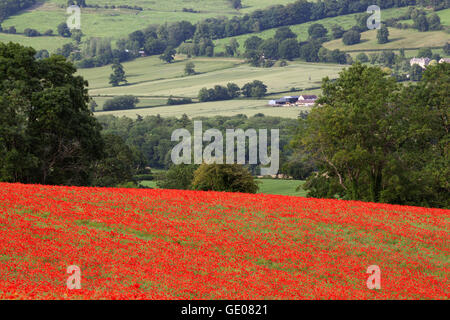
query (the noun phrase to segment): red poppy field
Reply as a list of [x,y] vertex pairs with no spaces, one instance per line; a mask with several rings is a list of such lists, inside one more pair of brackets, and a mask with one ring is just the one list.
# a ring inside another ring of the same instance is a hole
[[[450,210],[429,209],[346,201],[319,200],[284,196],[233,194],[210,192],[57,187],[0,183],[0,299],[445,299],[449,298]],[[69,290],[65,284],[69,275],[66,271],[71,264],[81,268],[81,290]],[[378,265],[381,270],[381,289],[369,290],[366,283],[369,276],[366,272],[369,265]]]

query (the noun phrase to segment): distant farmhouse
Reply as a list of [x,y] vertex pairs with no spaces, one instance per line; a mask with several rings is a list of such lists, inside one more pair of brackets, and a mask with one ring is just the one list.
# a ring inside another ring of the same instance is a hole
[[316,101],[319,98],[315,95],[302,95],[298,96],[286,96],[280,99],[276,100],[271,100],[269,101],[269,105],[276,107],[285,106],[311,106],[315,105]]
[[427,58],[412,58],[410,61],[410,65],[412,66],[416,64],[420,66],[420,67],[424,69],[428,66],[431,61],[431,59]]

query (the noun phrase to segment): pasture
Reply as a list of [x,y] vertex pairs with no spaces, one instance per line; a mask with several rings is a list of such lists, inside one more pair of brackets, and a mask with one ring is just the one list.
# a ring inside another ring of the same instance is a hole
[[261,100],[249,100],[240,99],[234,100],[212,102],[198,103],[174,106],[165,106],[137,109],[100,112],[95,112],[96,116],[104,115],[125,116],[134,119],[139,115],[143,117],[148,116],[154,116],[159,115],[163,117],[175,117],[179,118],[185,113],[189,118],[221,116],[233,116],[239,114],[243,114],[249,117],[256,115],[254,114],[262,113],[267,116],[283,117],[296,119],[301,111],[305,111],[309,108],[293,107],[273,107],[267,105],[267,99]]
[[[241,59],[229,58],[209,58],[203,57],[187,59],[183,56],[177,56],[175,63],[167,64],[160,60],[158,56],[150,56],[152,57],[139,58],[132,61],[123,63],[128,82],[128,86],[114,88],[119,92],[124,91],[126,94],[132,86],[145,84],[149,82],[171,79],[178,79],[182,82],[185,77],[184,69],[188,61],[193,62],[198,76],[207,73],[232,68],[245,62]],[[85,69],[79,69],[77,73],[89,81],[89,87],[92,91],[91,94],[103,93],[99,89],[111,87],[109,83],[109,76],[112,72],[111,65],[101,67]],[[144,95],[149,95],[146,91]]]
[[27,37],[23,35],[14,34],[10,34],[0,33],[0,42],[8,43],[9,42],[15,42],[20,44],[24,46],[32,47],[37,50],[41,50],[45,49],[51,52],[55,52],[57,48],[61,48],[64,44],[72,42],[70,39],[55,36],[49,37]]
[[[185,66],[184,60],[168,65],[160,62],[147,69],[143,68],[139,71],[129,72],[128,66],[133,63],[138,69],[141,62],[145,59],[149,59],[149,65],[157,58],[151,57],[124,64],[124,69],[128,76],[129,85],[114,87],[107,85],[107,78],[111,72],[111,68],[107,66],[100,70],[80,70],[80,74],[84,76],[90,83],[90,94],[94,96],[113,96],[129,94],[141,97],[167,97],[171,95],[175,96],[195,98],[203,87],[211,88],[215,85],[225,85],[229,82],[233,82],[240,86],[255,80],[262,80],[268,87],[268,93],[287,92],[296,87],[297,91],[314,87],[319,87],[323,78],[327,76],[334,79],[345,66],[332,64],[292,62],[287,67],[258,68],[247,65],[232,65],[236,62],[219,62],[220,67],[213,62],[203,67],[214,69],[222,69],[194,75],[181,77]],[[174,72],[170,78],[170,70]],[[214,61],[215,59],[207,60],[205,61]],[[202,72],[201,67],[197,71]]]
[[301,189],[297,191],[296,188],[304,184],[304,181],[296,180],[271,179],[270,179],[257,179],[258,183],[260,181],[258,194],[263,194],[282,195],[291,196],[295,196],[306,197],[307,191]]
[[[81,25],[82,32],[88,37],[101,37],[118,38],[127,36],[131,32],[144,28],[152,24],[161,24],[185,20],[193,23],[210,17],[225,16],[230,17],[243,15],[258,9],[262,9],[274,4],[282,4],[291,3],[293,0],[245,0],[243,10],[233,10],[228,0],[172,0],[158,1],[142,0],[138,1],[116,0],[99,0],[93,1],[87,0],[88,4],[115,6],[124,5],[143,7],[144,11],[120,8],[82,8]],[[4,28],[15,26],[18,32],[22,33],[25,28],[34,28],[42,33],[49,29],[56,31],[58,24],[66,21],[68,17],[66,13],[67,0],[47,0],[32,8],[5,20],[2,24]],[[183,8],[194,9],[195,13],[183,12]],[[32,43],[39,43],[38,39],[31,39]],[[19,36],[17,42],[24,41]]]
[[345,51],[363,51],[368,50],[391,49],[410,48],[433,47],[443,47],[448,40],[449,42],[449,35],[444,31],[436,31],[422,32],[412,29],[403,29],[389,28],[390,37],[389,35],[390,42],[383,44],[378,44],[376,36],[377,36],[377,30],[371,30],[361,34],[361,43],[349,46],[345,45],[342,41],[342,39],[338,39],[324,43],[324,47],[331,50],[337,49]]
[[[329,31],[333,25],[339,25],[345,29],[349,29],[356,24],[355,17],[359,14],[348,14],[343,16],[328,18],[296,25],[289,26],[294,33],[298,35],[298,41],[306,41],[308,38],[308,29],[310,25],[317,23],[323,24]],[[221,52],[225,51],[225,45],[229,44],[232,38],[237,40],[240,46],[240,50],[244,53],[244,44],[247,39],[252,36],[257,36],[263,39],[271,38],[275,35],[277,28],[273,28],[259,32],[215,40],[214,42],[216,46],[216,52]],[[403,14],[407,11],[407,8],[395,8],[393,9],[387,9],[382,11],[382,19],[387,19],[399,16]]]
[[[259,184],[259,189],[258,193],[261,194],[284,195],[289,196],[295,196],[306,197],[307,192],[301,188],[299,191],[295,191],[297,187],[304,184],[304,181],[298,180],[271,179],[256,179]],[[146,187],[158,189],[157,182],[153,180],[154,181],[142,181],[141,184]]]

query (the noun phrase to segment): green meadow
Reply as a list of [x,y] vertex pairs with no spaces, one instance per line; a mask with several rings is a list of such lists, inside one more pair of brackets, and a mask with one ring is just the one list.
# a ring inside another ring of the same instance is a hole
[[[158,1],[140,0],[131,2],[126,0],[97,0],[95,2],[87,0],[88,4],[115,6],[124,5],[143,7],[143,11],[118,8],[82,8],[81,24],[83,33],[88,37],[103,37],[118,38],[127,36],[131,32],[141,29],[153,24],[163,24],[167,22],[174,22],[183,20],[194,22],[212,17],[223,16],[231,17],[246,14],[258,9],[262,9],[274,4],[289,4],[293,0],[244,0],[244,7],[240,10],[233,9],[228,0],[182,0]],[[25,28],[34,28],[42,33],[49,29],[56,31],[58,24],[67,20],[68,16],[66,12],[67,0],[47,0],[32,8],[5,20],[2,24],[4,28],[15,26],[18,32],[22,33]],[[194,9],[197,13],[183,12],[183,8]],[[32,44],[40,42],[35,38],[30,40]],[[18,36],[17,41],[23,41]]]
[[[308,29],[310,25],[317,23],[323,24],[329,31],[333,25],[339,25],[345,29],[349,29],[356,24],[355,17],[359,14],[349,14],[337,17],[328,18],[301,24],[290,26],[291,30],[298,35],[298,40],[305,41],[308,39]],[[237,40],[240,45],[240,50],[244,51],[244,44],[247,39],[252,36],[257,36],[266,39],[273,37],[275,35],[277,28],[273,28],[260,32],[215,40],[216,50],[218,52],[223,52],[225,49],[225,45],[229,44],[232,38]],[[403,14],[407,11],[407,8],[396,8],[394,9],[387,9],[382,11],[382,19],[387,19],[399,16]]]
[[159,115],[163,117],[175,117],[179,118],[185,113],[189,118],[202,117],[225,116],[233,116],[239,114],[243,114],[249,117],[261,113],[267,116],[283,117],[296,119],[299,115],[301,111],[305,111],[309,108],[293,107],[272,107],[267,104],[268,99],[260,100],[252,100],[236,99],[238,100],[221,101],[200,103],[172,106],[164,106],[115,111],[97,112],[95,114],[96,116],[105,115],[112,115],[120,117],[125,116],[131,118],[135,118],[139,115],[143,117],[148,116],[154,116]]
[[361,38],[361,43],[349,46],[345,45],[342,41],[342,39],[338,39],[325,43],[324,47],[331,50],[338,49],[345,51],[357,51],[391,49],[410,48],[433,47],[443,47],[448,40],[449,42],[449,35],[444,31],[436,31],[422,32],[412,29],[403,29],[389,28],[390,37],[389,35],[390,42],[383,44],[378,44],[376,36],[377,34],[377,30],[372,30],[362,33]]
[[[297,191],[296,188],[302,185],[306,182],[299,180],[294,180],[272,179],[256,179],[259,183],[259,189],[258,193],[263,194],[281,195],[292,196],[306,197],[307,193],[305,190],[301,189]],[[141,184],[146,187],[154,188],[158,188],[156,181],[142,181]]]
[[[240,86],[255,80],[262,80],[268,87],[268,94],[288,92],[295,87],[297,91],[316,87],[320,87],[322,79],[327,76],[334,79],[345,66],[330,64],[291,62],[287,67],[258,68],[242,64],[240,60],[215,58],[203,59],[193,59],[194,63],[199,66],[196,70],[199,74],[183,77],[185,64],[189,60],[179,60],[170,65],[162,63],[157,57],[146,57],[132,62],[124,63],[124,69],[128,76],[129,85],[112,87],[107,83],[111,68],[107,66],[102,68],[80,70],[79,73],[89,81],[90,94],[94,96],[113,96],[129,94],[141,97],[167,97],[171,96],[195,98],[203,87],[211,88],[215,85],[225,85],[229,82],[233,82]],[[213,70],[207,72],[208,68]]]

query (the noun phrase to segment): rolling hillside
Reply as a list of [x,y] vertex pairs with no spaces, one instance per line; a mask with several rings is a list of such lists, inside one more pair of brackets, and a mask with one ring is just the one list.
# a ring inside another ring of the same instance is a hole
[[[0,189],[0,299],[372,299],[448,299],[448,249],[450,211],[357,202],[321,200],[282,196],[233,194],[210,192],[53,187],[2,183]],[[81,290],[66,289],[66,268],[73,264],[81,269]],[[381,269],[381,290],[368,290],[366,268],[375,264]]]
[[[276,4],[285,4],[293,2],[292,0],[244,0],[244,7],[240,10],[234,10],[228,0],[170,0],[160,1],[142,0],[138,1],[116,0],[87,0],[87,5],[97,5],[102,8],[82,8],[82,31],[88,37],[123,37],[136,30],[144,28],[151,24],[164,24],[164,23],[184,20],[194,22],[211,17],[224,16],[230,17],[247,13]],[[67,0],[46,0],[19,15],[13,16],[3,22],[3,27],[15,26],[19,33],[26,28],[36,29],[42,33],[49,29],[55,30],[59,23],[67,20],[66,8]],[[142,7],[142,11],[138,10],[121,8],[110,8],[113,5],[117,7],[123,5]],[[183,12],[183,8],[193,9],[196,13]],[[103,8],[107,4],[109,8]]]

